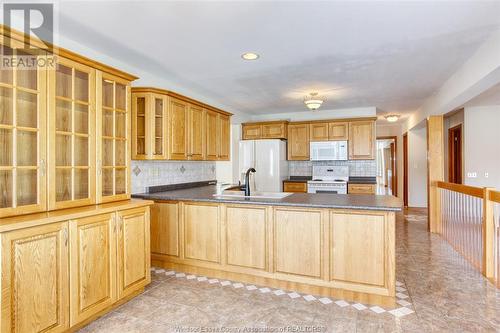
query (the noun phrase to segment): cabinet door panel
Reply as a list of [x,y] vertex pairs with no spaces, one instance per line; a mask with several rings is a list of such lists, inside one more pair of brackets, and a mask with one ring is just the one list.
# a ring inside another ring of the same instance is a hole
[[156,253],[174,256],[179,256],[179,227],[180,223],[179,218],[179,203],[155,203],[151,208],[151,252]]
[[331,213],[331,268],[332,280],[337,280],[383,286],[385,274],[385,218],[381,215],[341,214],[336,213]]
[[56,70],[49,72],[49,129],[51,129],[49,133],[49,206],[49,210],[88,205],[96,202],[95,187],[96,182],[95,175],[96,156],[95,151],[95,118],[96,100],[95,69],[64,58],[59,58]]
[[227,264],[259,269],[266,269],[267,245],[266,239],[267,231],[266,208],[255,208],[233,207],[229,206],[226,211],[226,242]]
[[206,112],[206,160],[217,160],[218,156],[218,146],[219,138],[220,134],[218,130],[218,113],[208,110]]
[[262,125],[258,124],[259,125],[243,125],[242,128],[243,132],[242,137],[245,140],[250,140],[261,139],[262,137]]
[[348,127],[349,127],[347,122],[333,122],[329,124],[329,140],[348,140]]
[[113,304],[116,299],[116,233],[114,219],[112,214],[105,214],[77,220],[70,221],[70,232],[71,252],[70,256],[71,268],[71,292],[70,296],[71,310],[71,324],[73,325],[86,319]]
[[278,123],[264,124],[262,126],[262,138],[269,139],[286,139],[287,137],[286,129],[287,129],[286,123],[282,122]]
[[187,127],[188,106],[187,103],[172,98],[170,102],[169,121],[169,126],[170,138],[169,136],[170,152],[169,150],[170,159],[181,160],[185,160],[187,157],[188,143],[187,130],[186,125]]
[[102,203],[114,201],[123,200],[130,198],[130,176],[131,144],[130,137],[131,133],[130,128],[130,104],[131,100],[130,95],[130,82],[121,79],[98,71],[96,74],[98,85],[98,91],[96,103],[98,107],[97,120],[97,131],[98,140],[97,153],[98,159],[97,164],[98,168],[97,195],[97,202]]
[[[0,166],[2,170],[0,174],[0,217],[32,213],[46,210],[47,206],[46,194],[47,190],[46,164],[47,166],[46,145],[47,124],[46,120],[47,110],[47,70],[34,67],[23,71],[22,66],[6,70],[1,70],[2,84],[0,91],[0,140]],[[33,63],[46,63],[47,59],[44,55],[30,55],[19,50],[15,50],[0,44],[2,54],[7,58],[21,56]]]
[[204,160],[204,145],[205,141],[204,139],[205,135],[204,130],[205,129],[204,122],[204,112],[202,108],[190,104],[189,109],[189,124],[188,128],[189,134],[189,150],[188,155],[189,159],[196,160]]
[[375,121],[358,121],[349,123],[349,159],[353,160],[356,159],[366,159],[366,160],[375,158]]
[[328,141],[329,137],[329,127],[328,123],[314,123],[310,124],[310,140],[313,141]]
[[320,211],[308,211],[281,209],[275,209],[274,217],[275,247],[275,270],[279,272],[307,276],[317,278],[321,277],[322,259],[322,219]]
[[287,146],[288,152],[288,160],[309,160],[310,156],[309,151],[309,144],[310,140],[309,135],[309,124],[290,124],[288,127],[288,142]]
[[152,97],[152,112],[153,124],[150,130],[151,142],[152,147],[151,149],[152,159],[166,159],[167,155],[166,156],[167,147],[166,143],[167,135],[166,136],[167,128],[167,98],[161,95],[153,94]]
[[230,160],[230,117],[226,115],[219,114],[219,128],[220,134],[219,149],[218,160]]
[[122,298],[142,288],[150,282],[150,240],[149,207],[145,207],[117,212],[118,224],[118,245],[117,249],[118,271],[118,288],[119,298]]
[[2,332],[63,332],[69,327],[68,296],[69,285],[68,272],[68,236],[67,223],[56,223],[52,224],[9,232],[2,235]]
[[134,93],[132,99],[132,159],[146,159],[150,154],[149,150],[150,146],[148,144],[147,135],[149,130],[148,126],[149,122],[148,111],[148,94]]
[[220,239],[219,210],[218,206],[190,204],[184,204],[184,254],[185,258],[213,262],[220,262],[220,248],[219,243]]

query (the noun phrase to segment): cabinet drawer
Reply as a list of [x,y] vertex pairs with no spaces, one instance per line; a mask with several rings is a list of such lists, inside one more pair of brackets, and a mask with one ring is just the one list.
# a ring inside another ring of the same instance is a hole
[[349,184],[348,187],[348,193],[351,194],[375,194],[375,185],[373,184]]
[[307,183],[305,182],[284,182],[284,192],[288,192],[305,193],[307,192]]

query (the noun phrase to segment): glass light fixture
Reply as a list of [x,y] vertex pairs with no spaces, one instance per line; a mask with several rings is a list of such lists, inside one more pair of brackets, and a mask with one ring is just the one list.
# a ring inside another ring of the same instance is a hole
[[398,121],[398,120],[400,116],[398,115],[393,114],[385,116],[386,120],[389,122],[394,122]]
[[313,111],[318,109],[322,104],[324,102],[325,98],[318,96],[318,93],[316,93],[314,92],[309,94],[311,95],[304,97],[304,103],[309,109]]
[[240,56],[245,60],[257,60],[260,56],[258,54],[251,52],[247,52],[245,53],[244,53]]

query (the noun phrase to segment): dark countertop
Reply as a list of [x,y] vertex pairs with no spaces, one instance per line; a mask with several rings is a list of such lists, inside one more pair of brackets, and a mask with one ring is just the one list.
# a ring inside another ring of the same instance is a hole
[[153,200],[193,201],[221,203],[247,204],[302,207],[317,208],[350,209],[387,211],[401,211],[403,203],[399,198],[393,196],[383,195],[366,195],[358,194],[354,195],[332,194],[322,194],[294,193],[289,196],[282,199],[246,198],[222,198],[213,196],[216,192],[216,186],[215,185],[183,189],[152,193],[133,194],[132,197]]
[[311,176],[290,176],[289,179],[283,181],[286,182],[306,182],[313,179],[312,178]]
[[376,177],[349,177],[348,183],[353,184],[377,184],[377,182]]

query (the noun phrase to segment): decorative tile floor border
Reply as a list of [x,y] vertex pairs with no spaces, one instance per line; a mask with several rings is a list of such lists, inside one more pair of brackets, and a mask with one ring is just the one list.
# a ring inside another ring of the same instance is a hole
[[273,294],[277,296],[286,295],[292,299],[302,298],[308,302],[317,301],[325,305],[334,304],[342,308],[349,306],[359,311],[367,310],[377,314],[389,313],[398,318],[414,313],[413,307],[405,285],[399,281],[396,282],[396,303],[402,307],[389,310],[378,306],[372,306],[359,303],[350,302],[343,300],[336,300],[326,297],[322,297],[305,294],[300,294],[294,291],[284,291],[280,289],[273,289],[266,287],[261,287],[253,285],[248,285],[238,282],[234,282],[227,280],[219,280],[219,279],[193,275],[160,268],[152,267],[150,270],[156,274],[163,274],[167,276],[173,276],[176,278],[185,278],[188,280],[195,280],[201,282],[207,282],[210,284],[219,284],[224,287],[227,286],[231,286],[236,289],[245,288],[249,291],[257,291],[264,294]]

